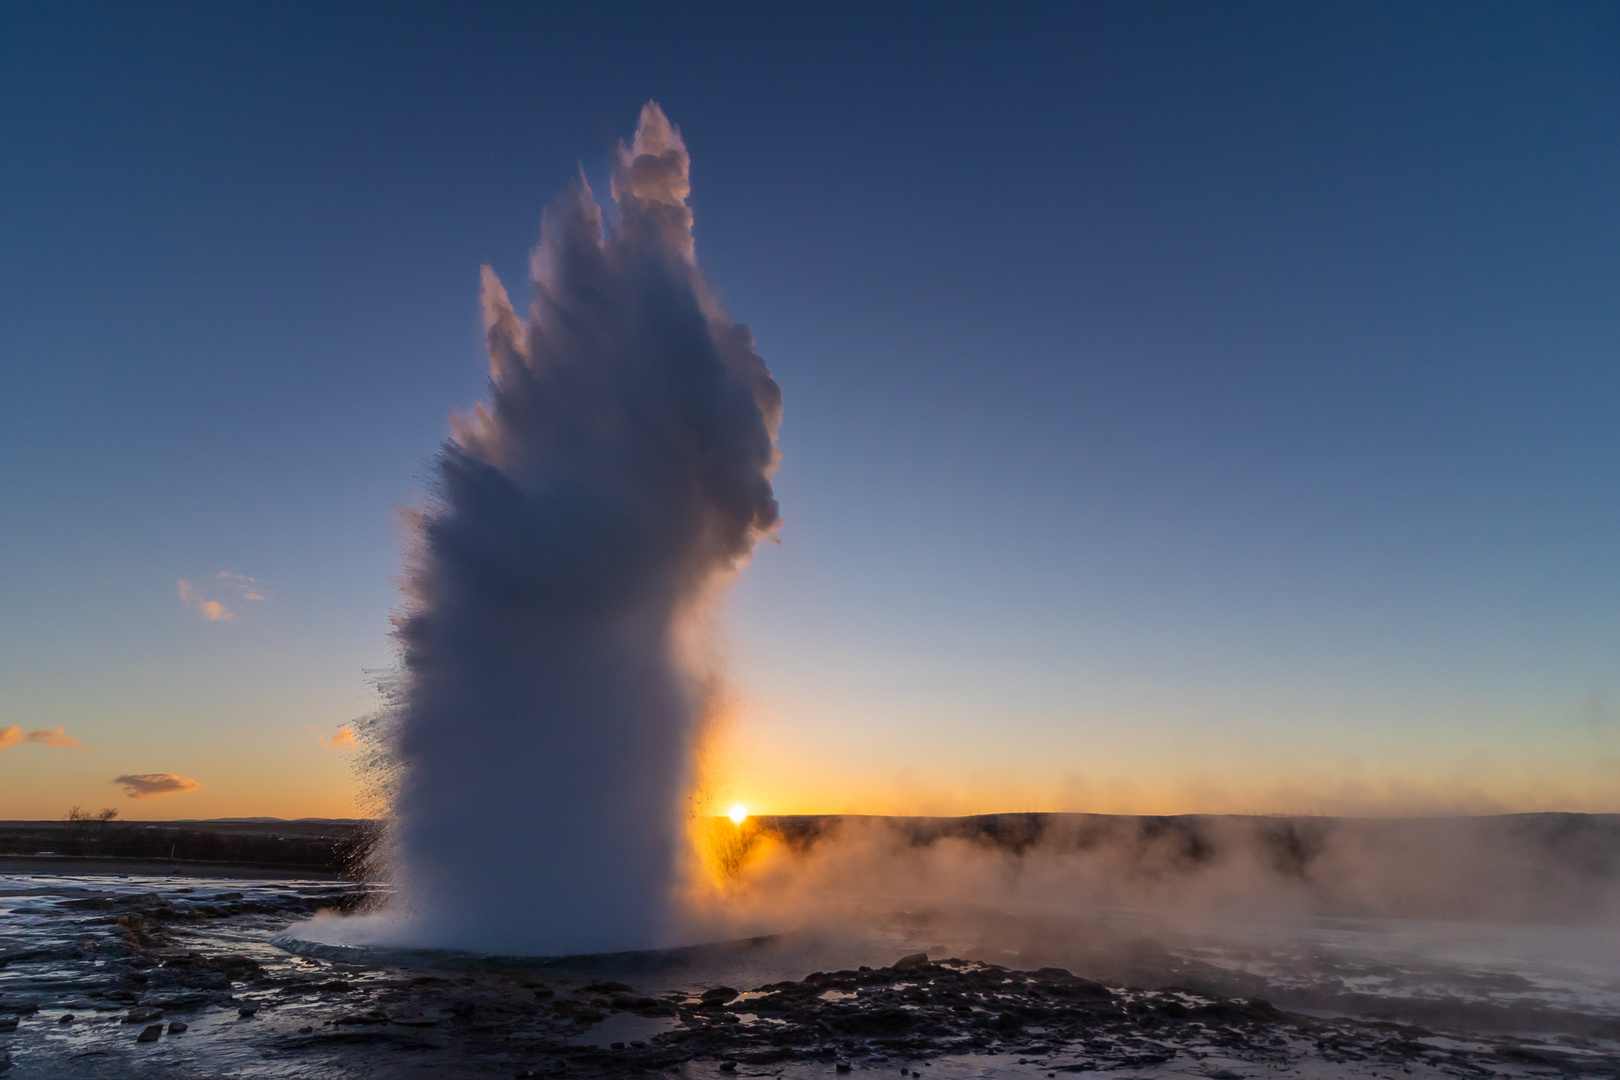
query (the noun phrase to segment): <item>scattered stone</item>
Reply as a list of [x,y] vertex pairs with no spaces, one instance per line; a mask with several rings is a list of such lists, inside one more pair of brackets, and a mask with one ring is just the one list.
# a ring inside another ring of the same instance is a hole
[[739,996],[739,991],[733,988],[725,986],[720,986],[704,991],[700,997],[701,1002],[707,1006],[723,1005],[731,1001]]
[[162,1010],[154,1007],[137,1007],[131,1009],[121,1023],[130,1024],[145,1024],[162,1016]]
[[721,1062],[719,1066],[720,1070],[728,1072],[736,1071],[738,1067],[738,1063],[736,1060],[728,1059]]
[[389,1023],[389,1017],[383,1012],[376,1010],[371,1010],[363,1012],[348,1014],[337,1018],[331,1022],[336,1026],[357,1025],[370,1025],[385,1024]]
[[901,957],[890,966],[896,971],[908,971],[923,967],[928,964],[928,955],[924,952],[918,952]]
[[70,1024],[76,1019],[75,1015],[71,1013],[66,1013],[59,1018],[58,1023],[61,1024]]
[[172,1035],[181,1034],[188,1030],[188,1025],[184,1022],[176,1020],[177,1021],[171,1021],[168,1027],[168,1033]]
[[164,1029],[162,1024],[154,1024],[145,1028],[137,1037],[137,1042],[147,1043],[157,1041],[161,1036]]
[[580,992],[584,993],[610,995],[632,991],[634,988],[630,985],[614,981],[593,981],[582,987]]
[[207,960],[207,965],[211,970],[221,971],[231,980],[240,980],[259,974],[261,969],[260,964],[251,957],[240,955],[226,955]]
[[650,997],[621,994],[612,999],[610,1007],[617,1010],[625,1010],[645,1013],[650,1011],[667,1012],[671,1011],[670,1006],[666,1003]]
[[258,1010],[256,1005],[249,1004],[240,1006],[238,1010],[239,1017],[244,1018],[250,1018],[255,1016]]

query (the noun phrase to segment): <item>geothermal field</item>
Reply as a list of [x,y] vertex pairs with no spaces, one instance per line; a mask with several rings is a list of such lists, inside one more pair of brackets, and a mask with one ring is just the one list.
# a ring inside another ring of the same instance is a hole
[[[1077,5],[1102,22],[1044,54],[1034,19],[1009,45],[943,9],[731,38],[743,11],[575,28],[573,8],[547,5],[524,42],[489,12],[429,34],[412,4],[316,32],[299,29],[312,12],[343,22],[349,5],[225,6],[225,22],[186,56],[221,67],[209,84],[269,102],[259,127],[128,103],[149,137],[83,135],[77,120],[48,127],[49,160],[92,146],[202,175],[240,230],[276,206],[271,240],[238,245],[217,205],[131,179],[118,222],[151,217],[155,237],[118,258],[119,229],[81,209],[32,213],[42,249],[110,267],[137,313],[104,316],[195,350],[168,383],[143,381],[156,359],[46,392],[45,375],[16,401],[71,398],[75,427],[19,429],[43,569],[23,621],[0,624],[0,1076],[5,1080],[324,1080],[324,1078],[1620,1078],[1620,708],[1614,704],[1614,391],[1568,391],[1512,411],[1576,369],[1612,380],[1615,335],[1561,333],[1558,303],[1612,318],[1617,245],[1603,232],[1620,169],[1600,165],[1610,139],[1561,135],[1530,97],[1467,92],[1434,75],[1430,113],[1410,107],[1385,50],[1394,31],[1275,30],[1301,10],[1268,7],[1252,38],[1368,51],[1338,67],[1282,46],[1218,101],[1212,75],[1242,44],[1224,21],[1244,5],[1151,7],[1192,37],[1143,76],[1130,58],[1170,33],[1131,5]],[[480,128],[486,111],[590,100],[610,74],[635,132],[591,159],[509,248],[464,255],[467,350],[424,329],[456,215],[519,185],[489,167],[490,143],[537,175],[528,127]],[[696,80],[744,78],[710,104],[726,111],[711,204],[686,139],[617,49],[657,55],[674,115]],[[1586,102],[1616,102],[1614,14],[1545,60]],[[39,76],[41,101],[79,89],[124,111],[130,90],[88,62]],[[262,461],[233,460],[230,440],[304,371]],[[1275,73],[1355,72],[1372,101],[1265,89]],[[1477,47],[1494,94],[1541,36],[1501,31]],[[1520,126],[1515,152],[1375,168]],[[230,302],[193,301],[228,248],[239,282]],[[1540,192],[1566,173],[1597,176],[1591,204]],[[238,77],[234,50],[282,41],[275,62]],[[95,545],[125,531],[154,555],[125,562]],[[140,53],[136,84],[162,86],[175,65]],[[1,24],[0,135],[14,142]],[[36,636],[66,657],[43,691]],[[141,290],[170,277],[184,298],[166,309]],[[79,318],[52,315],[40,340],[73,335]],[[993,95],[1038,67],[1052,76],[1016,95]],[[1489,351],[1503,340],[1534,358],[1522,369]],[[1267,165],[1228,177],[1216,167],[1255,153]],[[132,452],[119,424],[161,432]]]
[[733,916],[772,921],[774,932],[680,947],[567,956],[467,951],[420,944],[353,945],[354,929],[399,902],[396,888],[315,868],[7,856],[0,860],[0,1006],[15,1074],[59,1077],[542,1076],[821,1076],[907,1072],[938,1077],[1032,1077],[1084,1072],[1108,1076],[1620,1076],[1620,937],[1614,930],[1620,819],[1569,815],[1391,821],[1012,815],[969,819],[782,819],[723,824],[738,845]]

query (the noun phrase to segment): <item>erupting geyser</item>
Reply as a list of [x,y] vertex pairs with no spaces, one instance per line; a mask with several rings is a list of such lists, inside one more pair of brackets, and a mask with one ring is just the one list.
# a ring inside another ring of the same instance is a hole
[[519,318],[493,271],[483,270],[483,304],[491,365],[488,403],[458,419],[436,462],[436,499],[416,520],[397,632],[405,663],[394,737],[400,774],[392,852],[404,927],[418,944],[493,951],[551,954],[642,948],[667,943],[695,724],[704,684],[688,663],[681,630],[691,615],[779,520],[771,482],[781,397],[745,328],[727,319],[694,263],[687,151],[656,103],[644,106],[632,147],[618,149],[610,189],[618,214],[608,224],[583,179],[548,212],[532,262],[535,295],[527,320]]

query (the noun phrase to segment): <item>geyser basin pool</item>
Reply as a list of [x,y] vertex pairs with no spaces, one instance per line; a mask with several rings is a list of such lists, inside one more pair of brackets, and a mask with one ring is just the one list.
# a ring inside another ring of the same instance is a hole
[[656,947],[672,939],[694,730],[713,680],[695,664],[688,632],[693,617],[778,522],[771,483],[781,396],[745,329],[725,316],[694,260],[686,149],[656,104],[646,105],[631,147],[621,146],[613,166],[611,222],[582,180],[547,213],[534,259],[534,297],[525,320],[486,266],[483,299],[491,369],[488,401],[459,419],[436,462],[432,502],[417,516],[405,571],[406,604],[396,629],[403,660],[398,702],[382,727],[399,774],[391,849],[400,896],[395,914],[417,945],[503,953],[566,954]]
[[391,928],[385,925],[374,934],[365,932],[366,916],[337,916],[300,923],[272,939],[273,944],[293,954],[347,964],[491,972],[523,970],[608,977],[635,976],[663,981],[679,979],[691,971],[713,972],[730,968],[759,971],[763,954],[787,940],[779,935],[642,950],[560,955],[493,954],[392,944]]

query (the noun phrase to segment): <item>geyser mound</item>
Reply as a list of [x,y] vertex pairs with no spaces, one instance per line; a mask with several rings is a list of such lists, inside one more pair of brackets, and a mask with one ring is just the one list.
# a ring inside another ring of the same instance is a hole
[[405,574],[406,604],[395,620],[404,667],[389,737],[398,774],[390,858],[400,893],[391,917],[412,944],[503,953],[572,954],[656,947],[669,944],[694,728],[706,685],[683,632],[694,614],[779,520],[771,484],[781,397],[745,328],[727,319],[694,262],[687,149],[656,103],[644,106],[632,147],[620,146],[613,168],[611,224],[582,178],[548,212],[531,262],[535,293],[527,320],[517,315],[495,273],[484,267],[482,298],[491,366],[488,403],[452,420],[452,434],[435,461],[435,500],[415,514]]

